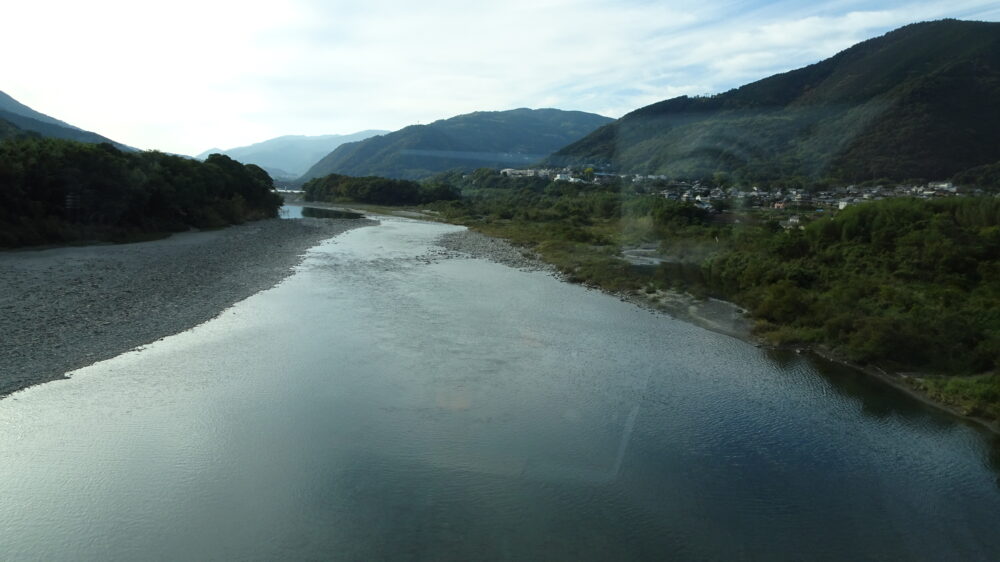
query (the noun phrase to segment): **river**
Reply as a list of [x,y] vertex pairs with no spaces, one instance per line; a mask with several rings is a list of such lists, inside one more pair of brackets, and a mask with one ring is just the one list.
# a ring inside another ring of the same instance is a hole
[[193,329],[0,400],[0,557],[6,560],[267,559],[414,560],[821,559],[1000,560],[1000,444],[992,434],[936,411],[861,375],[799,355],[769,352],[536,272],[523,272],[486,261],[442,256],[433,240],[458,227],[387,218],[380,225],[353,230],[312,249],[294,275]]

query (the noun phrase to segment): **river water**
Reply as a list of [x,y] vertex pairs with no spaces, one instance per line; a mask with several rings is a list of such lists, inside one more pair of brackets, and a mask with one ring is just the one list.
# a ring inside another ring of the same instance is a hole
[[801,356],[769,352],[536,272],[523,272],[481,260],[441,257],[433,240],[454,227],[388,218],[379,226],[356,229],[314,248],[297,272],[275,288],[253,296],[201,326],[0,401],[0,560],[273,559],[410,560],[822,559],[997,560],[1000,556],[1000,448],[991,434],[937,412],[855,373]]

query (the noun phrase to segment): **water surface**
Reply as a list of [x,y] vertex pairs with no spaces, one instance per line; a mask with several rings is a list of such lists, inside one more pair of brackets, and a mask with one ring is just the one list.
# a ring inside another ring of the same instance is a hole
[[298,205],[286,205],[281,206],[279,213],[279,218],[288,219],[315,218],[344,219],[359,219],[364,218],[364,214],[348,211]]
[[656,559],[829,559],[994,560],[1000,558],[1000,447],[991,435],[939,413],[849,370],[816,363],[804,356],[768,352],[547,276],[472,259],[443,259],[433,240],[457,227],[386,218],[380,226],[355,229],[314,249],[298,272],[277,287],[241,302],[208,324],[75,373],[72,379],[31,388],[0,402],[0,539],[5,559],[86,560],[124,559],[563,560]]

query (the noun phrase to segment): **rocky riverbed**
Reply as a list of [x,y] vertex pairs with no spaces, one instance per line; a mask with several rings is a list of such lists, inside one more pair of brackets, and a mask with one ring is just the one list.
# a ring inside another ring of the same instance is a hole
[[534,253],[528,249],[518,248],[505,240],[491,237],[471,230],[464,230],[445,234],[438,238],[437,243],[449,252],[466,255],[476,258],[488,260],[521,270],[530,271],[544,271],[557,274],[557,268],[543,261]]
[[352,228],[378,223],[370,220],[274,219],[213,231],[178,234],[159,241],[120,245],[102,245],[21,251],[0,252],[0,397],[29,386],[62,377],[68,372],[187,329],[215,317],[228,306],[272,286],[290,274],[309,247]]
[[[706,329],[748,341],[755,342],[751,334],[752,322],[741,308],[732,303],[715,299],[698,299],[688,294],[670,290],[659,290],[653,293],[638,292],[614,293],[620,299],[651,310],[665,313],[684,321],[695,324]],[[538,255],[527,249],[517,247],[502,239],[495,238],[470,230],[465,230],[442,235],[436,242],[446,250],[439,257],[450,257],[456,253],[488,260],[518,269],[532,271],[546,271],[561,279],[566,279],[554,266],[543,261]],[[592,289],[600,288],[587,286]]]

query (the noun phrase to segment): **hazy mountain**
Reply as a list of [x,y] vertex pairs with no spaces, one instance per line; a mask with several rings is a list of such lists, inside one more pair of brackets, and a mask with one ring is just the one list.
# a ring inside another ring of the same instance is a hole
[[80,129],[72,125],[36,111],[29,107],[22,104],[3,92],[0,92],[0,119],[24,131],[32,131],[43,136],[92,143],[98,143],[107,142],[121,149],[131,150],[135,149],[119,143],[98,134]]
[[319,160],[344,143],[360,141],[389,131],[367,130],[351,134],[342,135],[303,136],[299,135],[283,136],[246,146],[226,150],[218,149],[211,149],[200,154],[195,158],[202,159],[213,153],[220,153],[246,164],[252,163],[262,167],[277,179],[295,179],[301,175]]
[[0,118],[0,141],[10,138],[23,136],[32,133],[27,133],[15,125],[6,120]]
[[910,25],[851,47],[827,60],[710,97],[679,97],[641,108],[555,153],[547,162],[556,164],[597,164],[617,170],[665,174],[677,177],[698,177],[721,170],[752,181],[798,176],[827,177],[854,181],[878,178],[946,178],[963,169],[1000,160],[1000,23],[969,22],[946,20]]
[[518,167],[533,163],[555,150],[591,132],[612,119],[595,114],[554,109],[522,109],[506,111],[477,112],[437,121],[427,125],[413,125],[392,133],[341,146],[310,168],[301,179],[305,180],[334,173],[355,176],[375,175],[394,178],[419,179],[439,172],[457,168],[472,169],[480,167]]

